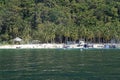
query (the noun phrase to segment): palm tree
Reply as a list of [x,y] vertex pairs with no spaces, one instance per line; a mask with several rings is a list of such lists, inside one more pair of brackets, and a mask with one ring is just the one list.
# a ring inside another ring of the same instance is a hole
[[68,39],[70,36],[70,27],[66,26],[65,28],[64,26],[64,33],[65,39],[65,43],[70,40]]
[[78,36],[78,27],[76,26],[74,26],[70,28],[70,37],[73,38],[71,39],[75,41],[79,39]]

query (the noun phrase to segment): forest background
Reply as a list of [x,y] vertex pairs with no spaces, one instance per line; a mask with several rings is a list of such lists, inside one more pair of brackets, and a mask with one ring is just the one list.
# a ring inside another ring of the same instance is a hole
[[102,42],[103,43],[109,42],[111,40],[119,41],[120,39],[120,0],[0,0],[0,42],[3,43],[11,43],[12,41],[15,37],[19,37],[23,39],[25,43],[27,43],[33,40],[38,40],[43,43],[52,42],[59,43],[63,43],[69,41],[73,41],[84,40],[87,42],[91,42],[98,43]]

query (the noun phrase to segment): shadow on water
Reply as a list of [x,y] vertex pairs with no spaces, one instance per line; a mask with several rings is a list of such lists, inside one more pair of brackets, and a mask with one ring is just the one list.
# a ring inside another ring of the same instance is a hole
[[30,49],[32,50],[26,49],[27,50],[21,49],[17,49],[15,50],[0,50],[0,80],[120,80],[120,50],[107,50],[101,49],[95,50],[82,50],[82,51],[78,49],[74,50],[70,50],[50,49]]

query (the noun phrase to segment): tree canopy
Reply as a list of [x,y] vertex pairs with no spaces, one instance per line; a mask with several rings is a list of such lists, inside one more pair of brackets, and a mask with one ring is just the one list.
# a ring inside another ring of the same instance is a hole
[[21,38],[25,41],[27,42],[33,40],[39,40],[42,42],[55,42],[62,43],[68,41],[76,41],[82,39],[86,41],[93,42],[109,42],[111,39],[120,40],[120,1],[118,0],[0,0],[0,41],[3,42],[9,42],[16,37],[20,37]]

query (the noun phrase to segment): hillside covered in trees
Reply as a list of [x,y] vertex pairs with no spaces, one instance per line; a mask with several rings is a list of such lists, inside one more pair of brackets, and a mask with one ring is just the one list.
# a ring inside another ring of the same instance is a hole
[[18,37],[22,38],[26,42],[34,40],[38,40],[42,42],[58,42],[60,43],[68,41],[76,41],[82,39],[86,41],[93,42],[107,42],[111,40],[111,39],[120,40],[120,0],[0,0],[0,42],[11,42],[12,38]]

